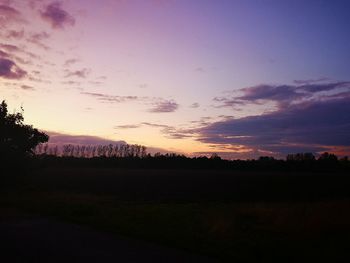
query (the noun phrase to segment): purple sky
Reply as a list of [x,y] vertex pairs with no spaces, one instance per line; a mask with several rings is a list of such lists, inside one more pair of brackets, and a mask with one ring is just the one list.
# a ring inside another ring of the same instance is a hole
[[190,155],[220,153],[227,158],[249,158],[265,155],[282,157],[289,153],[330,151],[342,155],[350,155],[350,120],[348,116],[350,101],[350,30],[349,1],[300,1],[168,0],[70,0],[60,1],[38,0],[0,0],[0,98],[7,101],[12,111],[24,106],[26,122],[51,133],[55,142],[126,142]]

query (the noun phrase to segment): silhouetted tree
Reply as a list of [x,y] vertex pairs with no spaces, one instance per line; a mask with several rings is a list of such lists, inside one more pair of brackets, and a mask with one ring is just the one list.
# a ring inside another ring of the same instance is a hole
[[315,156],[311,153],[297,153],[295,154],[288,154],[286,159],[288,160],[286,161],[299,161],[297,162],[304,161],[304,162],[306,161],[308,162],[313,161],[315,160]]
[[335,162],[338,160],[338,157],[334,154],[326,152],[325,152],[321,154],[319,158],[320,161]]
[[41,132],[29,125],[24,124],[23,110],[22,108],[22,112],[14,113],[12,114],[8,113],[7,104],[5,101],[2,101],[0,105],[0,158],[3,159],[13,160],[24,156],[33,154],[35,147],[39,144],[47,142],[49,138],[49,136],[42,132]]
[[271,162],[275,161],[275,158],[271,156],[260,156],[258,160],[261,162]]
[[213,153],[210,157],[211,160],[221,160],[221,158],[217,153]]

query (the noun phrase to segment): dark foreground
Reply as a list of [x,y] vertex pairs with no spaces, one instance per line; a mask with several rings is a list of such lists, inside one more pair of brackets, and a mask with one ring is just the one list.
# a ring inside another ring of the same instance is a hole
[[[269,262],[274,259],[286,262],[332,261],[350,261],[350,179],[348,175],[328,173],[299,173],[175,170],[92,169],[74,168],[47,168],[27,175],[15,176],[5,176],[0,187],[0,213],[2,245],[9,255],[15,255],[11,262],[38,262],[29,260],[34,255],[45,257],[60,252],[59,261],[87,262],[101,256],[101,262],[107,262],[112,250],[121,257],[114,262],[140,262],[136,259],[154,258],[153,262],[172,262],[162,257],[172,255],[175,262],[203,262],[207,258],[230,262]],[[135,242],[119,236],[131,237]],[[41,221],[35,218],[50,218]],[[177,249],[167,249],[163,246]]]
[[135,263],[142,262],[167,262],[171,263],[180,262],[216,262],[203,257],[184,252],[180,250],[172,249],[166,247],[117,236],[106,233],[93,230],[87,227],[72,224],[62,223],[51,220],[36,218],[32,218],[24,220],[0,223],[0,243],[1,247],[0,262],[23,263],[35,263],[82,262],[86,263],[111,262],[131,262]]

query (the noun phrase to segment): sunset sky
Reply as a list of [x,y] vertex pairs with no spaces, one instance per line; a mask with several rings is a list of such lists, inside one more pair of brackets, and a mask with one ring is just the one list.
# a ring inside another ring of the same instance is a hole
[[0,100],[6,100],[11,111],[18,110],[23,106],[25,122],[51,134],[51,143],[105,144],[122,141],[132,144],[142,144],[154,151],[168,151],[194,155],[218,153],[225,158],[255,158],[262,155],[282,157],[289,153],[304,152],[317,153],[327,151],[350,156],[350,1],[308,1],[198,0],[70,0],[60,1],[38,0],[0,0]]

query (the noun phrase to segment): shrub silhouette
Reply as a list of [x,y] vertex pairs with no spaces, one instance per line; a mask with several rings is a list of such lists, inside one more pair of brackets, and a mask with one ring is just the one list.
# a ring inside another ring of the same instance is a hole
[[33,154],[33,150],[38,144],[47,142],[50,137],[46,134],[39,131],[31,125],[27,125],[22,122],[24,122],[23,111],[11,114],[8,113],[7,104],[5,101],[2,101],[0,105],[0,157],[2,161],[7,160],[14,162],[21,160],[22,158]]

